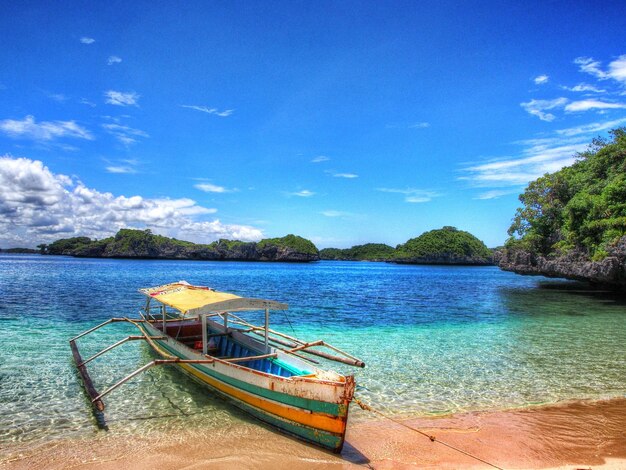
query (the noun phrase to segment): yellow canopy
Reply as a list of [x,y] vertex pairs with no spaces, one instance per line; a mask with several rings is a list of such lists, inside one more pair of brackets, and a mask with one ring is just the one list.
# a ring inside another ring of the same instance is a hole
[[169,306],[185,314],[195,314],[219,311],[234,311],[268,309],[283,310],[288,308],[287,304],[261,299],[244,298],[233,294],[217,291],[207,287],[191,285],[184,281],[155,287],[139,289],[139,291],[149,297],[161,303]]

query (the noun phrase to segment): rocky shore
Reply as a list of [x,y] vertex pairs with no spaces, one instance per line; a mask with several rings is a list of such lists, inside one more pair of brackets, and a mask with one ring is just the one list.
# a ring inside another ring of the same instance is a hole
[[617,243],[608,250],[608,256],[598,261],[591,260],[583,253],[576,251],[560,257],[544,257],[531,252],[513,249],[504,249],[497,252],[495,256],[495,261],[501,269],[524,275],[539,275],[550,277],[584,281],[621,290],[626,290],[626,236],[620,239]]

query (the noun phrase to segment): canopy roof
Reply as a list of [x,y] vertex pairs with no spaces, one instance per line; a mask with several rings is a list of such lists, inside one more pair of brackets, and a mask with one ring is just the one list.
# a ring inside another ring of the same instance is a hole
[[138,290],[143,294],[175,309],[184,314],[198,314],[212,312],[256,310],[268,309],[279,310],[284,310],[288,308],[287,304],[267,300],[241,297],[233,294],[217,291],[207,287],[191,285],[184,281]]

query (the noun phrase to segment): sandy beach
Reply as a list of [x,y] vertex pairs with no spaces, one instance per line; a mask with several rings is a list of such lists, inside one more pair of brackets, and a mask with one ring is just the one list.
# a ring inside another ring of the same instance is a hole
[[[253,421],[232,429],[198,429],[174,436],[158,435],[125,437],[100,433],[98,437],[50,442],[11,456],[3,461],[0,466],[7,469],[76,469],[111,470],[115,469],[278,468],[353,468],[360,467],[381,469],[428,468],[492,468],[487,465],[450,449],[391,421],[378,419],[358,421],[350,426],[342,455],[334,455],[278,433]],[[592,468],[626,469],[626,398],[617,398],[612,400],[580,401],[516,410],[469,413],[445,417],[408,419],[401,422],[423,431],[500,467],[520,469],[545,468],[587,469]]]

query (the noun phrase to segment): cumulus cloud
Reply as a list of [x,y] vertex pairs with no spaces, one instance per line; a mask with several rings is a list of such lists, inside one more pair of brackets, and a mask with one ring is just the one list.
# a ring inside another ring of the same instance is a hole
[[326,156],[316,156],[318,157],[314,157],[311,161],[311,163],[318,163],[325,162],[330,160],[330,158]]
[[32,115],[28,115],[22,120],[18,120],[6,119],[0,122],[0,131],[13,138],[24,138],[39,141],[51,141],[55,139],[64,137],[90,140],[94,139],[93,135],[86,129],[77,124],[75,121],[44,121],[37,123],[35,119]]
[[396,193],[403,194],[405,202],[414,203],[418,203],[429,202],[435,197],[439,196],[439,194],[435,192],[428,190],[419,189],[411,188],[404,189],[386,188],[377,188],[377,191],[392,193]]
[[132,128],[131,127],[115,123],[102,124],[102,126],[106,132],[114,136],[120,142],[127,146],[137,142],[138,138],[148,138],[149,134],[141,130]]
[[117,63],[121,63],[122,61],[122,59],[120,57],[113,55],[108,57],[107,63],[108,65],[112,65]]
[[567,98],[561,97],[551,100],[542,100],[532,99],[528,102],[519,104],[530,114],[539,117],[541,120],[550,122],[556,119],[554,115],[545,111],[565,106],[568,102]]
[[95,41],[96,40],[90,37],[81,37],[80,40],[81,43],[86,44],[93,44]]
[[230,109],[222,111],[220,111],[216,108],[210,108],[205,106],[189,105],[180,105],[181,107],[191,109],[209,114],[215,115],[221,117],[227,117],[233,114],[234,110]]
[[224,224],[217,220],[197,220],[204,215],[215,213],[215,209],[202,207],[191,199],[147,198],[137,195],[128,197],[123,195],[119,196],[89,188],[79,181],[61,174],[53,174],[41,161],[5,156],[0,159],[0,243],[31,246],[60,238],[81,235],[98,238],[110,236],[123,227],[149,228],[158,233],[196,242],[208,242],[221,238],[256,240],[262,238],[262,232],[254,227],[242,225]]
[[540,85],[548,83],[549,79],[549,76],[544,74],[545,75],[540,75],[534,78],[533,80],[535,84]]
[[136,92],[124,92],[109,90],[104,93],[106,98],[105,102],[109,104],[121,106],[137,106],[137,102],[140,97]]

